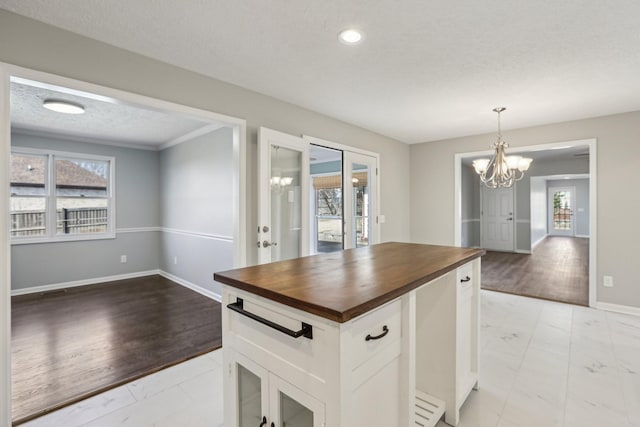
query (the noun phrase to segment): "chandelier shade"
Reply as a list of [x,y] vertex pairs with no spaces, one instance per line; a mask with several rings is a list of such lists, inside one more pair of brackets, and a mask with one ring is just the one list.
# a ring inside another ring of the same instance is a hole
[[515,155],[511,156],[506,156],[506,149],[508,145],[502,138],[500,122],[500,115],[506,108],[500,107],[492,110],[498,114],[498,133],[497,140],[491,145],[495,149],[493,158],[489,159],[478,159],[473,161],[473,167],[483,183],[490,188],[504,188],[511,187],[517,181],[521,180],[524,176],[524,172],[529,169],[532,159]]

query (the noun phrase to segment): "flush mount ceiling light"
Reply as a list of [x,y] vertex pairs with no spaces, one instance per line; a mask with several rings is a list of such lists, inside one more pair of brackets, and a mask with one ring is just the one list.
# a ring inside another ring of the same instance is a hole
[[347,29],[340,32],[338,36],[339,41],[344,44],[349,45],[354,45],[360,43],[364,38],[364,34],[358,30],[352,29]]
[[85,110],[84,106],[76,103],[67,101],[52,99],[46,99],[43,103],[43,107],[56,112],[67,114],[84,114]]
[[495,149],[495,153],[492,159],[480,159],[473,161],[473,165],[481,180],[488,188],[504,188],[511,187],[517,181],[521,180],[524,176],[524,171],[528,170],[532,159],[519,156],[506,156],[506,149],[509,145],[502,139],[500,123],[500,113],[506,110],[503,106],[492,110],[498,114],[498,136],[496,141],[491,147]]

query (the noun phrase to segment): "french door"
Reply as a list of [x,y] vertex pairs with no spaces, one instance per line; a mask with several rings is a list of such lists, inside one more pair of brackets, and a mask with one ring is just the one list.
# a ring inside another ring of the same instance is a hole
[[258,210],[258,260],[260,264],[301,257],[309,254],[309,143],[302,138],[261,127],[259,131],[258,142],[259,205]]
[[258,136],[258,227],[257,232],[258,264],[295,258],[316,253],[367,246],[378,242],[378,158],[374,155],[351,151],[345,146],[309,137],[302,138],[261,127]]
[[570,236],[574,236],[574,215],[575,193],[575,187],[550,187],[548,196],[549,212],[549,234],[553,235]]
[[367,155],[345,151],[343,168],[344,182],[344,202],[345,234],[344,245],[345,249],[367,246],[378,242],[377,228],[376,226],[378,218],[377,207],[377,158]]

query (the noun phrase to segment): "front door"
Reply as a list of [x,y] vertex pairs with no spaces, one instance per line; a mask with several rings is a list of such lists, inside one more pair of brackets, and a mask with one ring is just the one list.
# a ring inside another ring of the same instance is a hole
[[482,246],[484,249],[500,251],[514,251],[514,187],[493,189],[483,186],[482,195],[482,210],[481,214],[482,228]]
[[257,232],[258,260],[260,264],[295,258],[309,254],[309,143],[302,138],[260,127],[258,138],[258,147],[259,157],[258,161],[259,187],[258,228]]
[[549,206],[549,235],[574,236],[574,206],[575,188],[571,187],[550,187],[548,200]]

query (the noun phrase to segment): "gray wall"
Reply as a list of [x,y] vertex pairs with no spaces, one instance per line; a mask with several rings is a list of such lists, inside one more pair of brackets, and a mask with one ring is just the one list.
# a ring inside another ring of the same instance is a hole
[[[597,138],[597,181],[590,184],[597,186],[597,251],[596,260],[598,301],[629,306],[640,307],[640,294],[638,290],[637,245],[640,240],[640,228],[629,228],[624,221],[619,221],[619,212],[636,212],[640,211],[640,185],[640,176],[637,172],[637,161],[640,157],[640,111],[615,115],[505,131],[503,135],[512,147]],[[454,154],[487,150],[495,134],[485,134],[413,145],[411,147],[411,232],[413,241],[437,244],[452,244],[454,240]],[[616,286],[609,288],[602,287],[602,275],[612,275]]]
[[480,182],[479,177],[471,166],[467,166],[463,165],[461,169],[461,217],[462,221],[461,234],[461,245],[464,247],[480,247]]
[[[25,135],[14,132],[12,138],[12,146],[27,147],[116,157],[116,239],[12,245],[12,289],[18,289],[158,269],[158,255],[160,242],[157,231],[143,231],[124,233],[117,230],[132,228],[159,227],[160,223],[159,206],[159,165],[157,152],[64,140],[60,138]],[[120,263],[120,255],[127,255],[127,264]]]
[[160,250],[160,269],[217,294],[221,294],[220,285],[214,282],[212,277],[214,272],[233,268],[233,134],[231,128],[223,128],[167,149],[160,151],[161,225],[163,229]]
[[530,223],[531,225],[531,244],[532,248],[545,238],[547,234],[548,205],[547,204],[547,187],[545,178],[541,177],[532,177],[530,180],[530,195],[531,217]]
[[248,228],[247,239],[249,262],[255,262],[257,250],[254,245],[255,235],[251,232],[257,228],[256,206],[257,130],[260,125],[295,135],[304,134],[380,153],[381,211],[386,217],[386,223],[381,226],[381,241],[410,241],[409,196],[409,146],[389,138],[273,98],[117,48],[2,10],[0,14],[0,40],[10,41],[1,45],[0,61],[77,79],[215,112],[246,119],[249,143],[247,173],[248,192],[247,197]]
[[589,218],[590,214],[589,205],[589,179],[571,179],[563,180],[548,180],[547,183],[546,188],[559,187],[575,187],[574,224],[575,229],[574,231],[575,235],[581,237],[588,237],[590,233],[589,230]]

